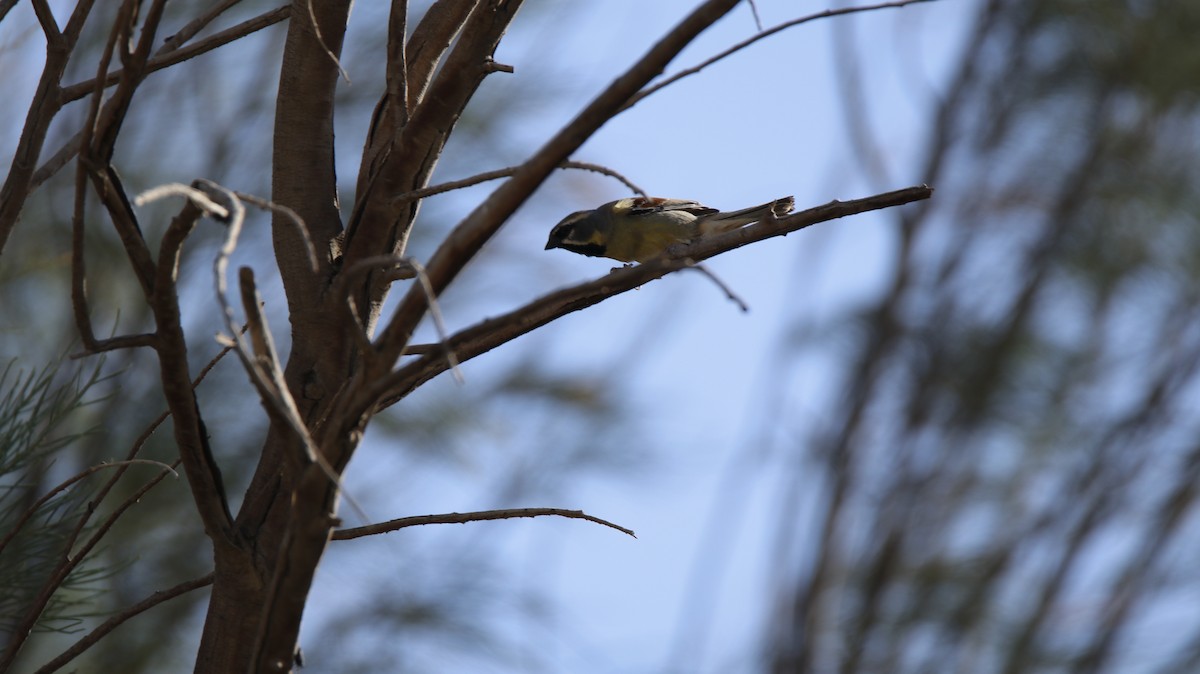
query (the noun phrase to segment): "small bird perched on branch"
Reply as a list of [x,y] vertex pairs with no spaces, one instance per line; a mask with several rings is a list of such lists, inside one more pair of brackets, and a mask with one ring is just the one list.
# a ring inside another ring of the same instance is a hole
[[593,210],[575,212],[563,219],[552,229],[545,249],[560,248],[583,255],[609,258],[624,262],[643,262],[658,255],[674,244],[690,242],[702,237],[734,230],[772,215],[778,218],[791,212],[795,200],[789,196],[765,204],[731,212],[723,212],[690,200],[643,197],[626,198],[605,204]]

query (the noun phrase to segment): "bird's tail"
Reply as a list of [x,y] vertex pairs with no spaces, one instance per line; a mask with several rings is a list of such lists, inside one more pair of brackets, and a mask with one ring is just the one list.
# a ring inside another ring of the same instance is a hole
[[760,220],[771,215],[775,217],[781,217],[791,212],[794,206],[794,199],[791,195],[771,202],[748,208],[730,212],[720,212],[701,218],[698,223],[700,234],[704,236],[728,232]]

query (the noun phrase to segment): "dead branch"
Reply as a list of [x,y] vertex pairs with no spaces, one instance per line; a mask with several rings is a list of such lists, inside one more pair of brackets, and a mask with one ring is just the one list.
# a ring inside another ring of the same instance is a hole
[[548,516],[555,516],[587,520],[616,530],[635,538],[635,533],[631,530],[603,519],[589,515],[579,510],[552,508],[521,508],[517,509],[503,509],[462,513],[452,513],[405,517],[365,526],[338,530],[332,536],[332,540],[347,540],[390,532],[408,527],[435,524],[460,524],[470,522]]

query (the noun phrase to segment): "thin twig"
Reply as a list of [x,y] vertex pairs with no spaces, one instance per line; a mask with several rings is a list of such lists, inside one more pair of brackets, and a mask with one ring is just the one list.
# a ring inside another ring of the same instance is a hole
[[322,49],[335,65],[340,75],[348,85],[352,83],[347,73],[342,66],[337,56],[326,43],[317,20],[313,4],[313,0],[307,0],[306,5],[311,25],[318,43]]
[[757,5],[755,0],[747,0],[751,10],[757,31],[763,31],[763,26]]
[[241,2],[241,0],[225,0],[195,18],[174,34],[166,38],[160,48],[155,52],[154,56],[158,57],[173,51],[177,49],[197,34],[227,10]]
[[[161,55],[157,55],[146,64],[143,74],[148,74],[177,64],[216,49],[288,18],[290,11],[290,5],[285,5],[259,15],[239,24],[194,43]],[[87,95],[100,83],[102,89],[118,82],[124,74],[124,70],[117,70],[103,76],[64,87],[61,93],[63,103],[71,102]]]
[[12,526],[4,538],[0,540],[0,554],[40,507],[50,500],[76,483],[101,470],[137,464],[155,465],[178,476],[173,467],[161,462],[142,459],[128,459],[117,461],[100,463],[82,471],[55,486],[27,508]]
[[706,266],[702,264],[696,263],[687,267],[701,273],[707,277],[722,290],[728,299],[736,304],[743,313],[749,313],[749,306],[725,283],[713,272]]
[[208,193],[194,187],[178,183],[169,183],[151,188],[137,195],[133,201],[134,205],[139,207],[152,202],[173,196],[182,196],[190,200],[207,214],[213,215],[223,220],[230,218],[231,212],[229,208],[213,200]]
[[354,326],[354,338],[358,345],[360,352],[369,358],[374,351],[358,310],[357,303],[350,289],[356,287],[358,279],[369,272],[376,271],[391,270],[401,277],[414,278],[416,273],[404,258],[394,255],[378,255],[361,260],[343,269],[337,276],[332,291],[334,297],[345,297],[344,305],[350,321],[349,325]]
[[177,585],[166,590],[157,591],[145,599],[122,610],[113,615],[74,644],[34,672],[34,674],[51,674],[85,651],[126,621],[160,604],[189,592],[213,584],[214,574],[210,572],[206,575]]
[[451,513],[400,518],[366,526],[334,531],[331,540],[347,540],[394,531],[408,527],[435,524],[458,524],[477,521],[552,516],[587,520],[614,529],[630,536],[636,538],[634,531],[600,518],[586,514],[582,511],[554,508],[522,508],[518,509],[505,509],[459,513]]
[[6,671],[16,657],[52,598],[72,572],[77,568],[107,533],[123,513],[140,501],[142,497],[169,473],[163,471],[130,496],[103,522],[86,542],[78,550],[72,550],[73,543],[80,530],[76,528],[63,550],[59,562],[48,574],[39,592],[27,606],[24,613],[11,632],[13,636],[0,659],[0,671]]
[[872,5],[833,9],[791,20],[762,31],[751,37],[736,44],[693,67],[680,71],[655,84],[644,89],[631,97],[621,110],[626,110],[655,92],[681,79],[698,73],[709,66],[763,39],[783,30],[816,20],[837,16],[893,8],[899,8],[914,4],[935,1],[933,0],[899,0]]
[[458,366],[458,360],[449,343],[449,338],[436,295],[423,266],[415,260],[410,259],[409,263],[416,271],[418,280],[421,284],[427,296],[431,316],[443,351],[455,380],[459,385],[464,384],[465,380]]
[[[394,202],[400,203],[407,202],[471,186],[493,180],[512,176],[521,166],[513,166],[480,173],[470,177],[423,188],[400,194],[393,198]],[[610,168],[598,164],[574,161],[565,161],[558,167],[562,169],[573,169],[590,171],[598,173],[617,179],[632,191],[641,196],[649,196],[643,189],[620,173]]]
[[242,200],[262,209],[281,214],[294,225],[295,230],[302,240],[311,270],[316,273],[320,267],[314,243],[307,225],[297,212],[288,207],[260,197],[235,190],[235,195]]

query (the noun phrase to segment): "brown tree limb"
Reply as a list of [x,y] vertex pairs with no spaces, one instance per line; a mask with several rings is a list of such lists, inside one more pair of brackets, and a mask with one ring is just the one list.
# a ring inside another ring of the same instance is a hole
[[159,56],[177,49],[205,28],[213,21],[226,11],[240,3],[242,0],[225,0],[209,8],[190,21],[177,32],[165,38],[162,45],[155,51],[154,56]]
[[[272,201],[293,210],[308,226],[308,235],[318,247],[332,241],[342,228],[338,205],[333,136],[334,93],[339,76],[339,66],[327,53],[340,54],[351,0],[338,0],[313,4],[311,17],[307,0],[292,0],[293,20],[289,22],[277,95],[273,147]],[[321,268],[315,273],[307,264],[303,237],[294,231],[279,213],[272,220],[272,239],[293,326],[323,321],[321,299],[331,275],[329,255],[321,256]],[[308,349],[303,331],[294,330],[300,342],[293,345],[293,355]],[[305,354],[302,358],[306,370],[312,367],[317,354]],[[338,350],[339,346],[326,343],[324,347]],[[313,23],[313,16],[320,27],[319,34]]]
[[[495,71],[490,66],[494,52],[523,0],[483,0],[476,5],[467,18],[457,42],[434,77],[427,92],[415,106],[409,105],[409,122],[396,132],[392,131],[386,109],[380,130],[375,131],[377,151],[383,159],[359,195],[345,233],[344,254],[347,264],[375,255],[390,253],[403,255],[410,230],[419,209],[419,202],[395,203],[391,196],[425,186],[459,117],[487,75]],[[354,294],[368,332],[373,332],[389,284],[372,275]],[[377,144],[382,138],[390,142],[385,148]],[[410,77],[408,87],[418,86]]]
[[389,116],[392,121],[394,140],[397,130],[407,125],[409,108],[408,101],[408,83],[406,45],[408,4],[407,0],[393,0],[388,22],[387,61],[385,77]]
[[[930,198],[933,189],[920,185],[847,202],[835,201],[773,220],[767,220],[718,236],[702,239],[688,246],[672,247],[667,254],[630,268],[620,268],[601,278],[549,294],[509,313],[488,319],[461,331],[449,339],[449,345],[462,363],[569,313],[583,309],[714,256],[768,238],[783,236],[818,223],[864,212],[897,206]],[[445,370],[447,366],[438,349],[430,349],[397,370],[363,394],[373,395],[380,409],[394,404],[423,383]]]
[[586,514],[582,511],[556,508],[519,508],[517,509],[502,509],[461,513],[452,513],[405,517],[369,525],[347,529],[341,529],[334,532],[331,540],[347,540],[390,532],[408,527],[435,524],[457,524],[480,521],[548,516],[555,516],[587,520],[616,530],[635,538],[635,533],[629,529],[600,518]]
[[[149,74],[185,61],[223,46],[288,18],[290,7],[284,6],[267,12],[192,44],[168,51],[163,46],[146,65],[144,74]],[[77,155],[82,144],[83,132],[79,132],[64,144],[34,172],[29,185],[30,190],[35,189],[54,175],[73,158]],[[64,105],[81,98],[96,90],[98,81],[103,83],[101,90],[118,82],[125,71],[118,70],[61,88],[60,103]],[[167,42],[184,33],[183,30]]]
[[[732,9],[738,0],[707,0],[684,19],[539,150],[507,181],[494,192],[456,227],[434,254],[427,266],[433,290],[439,295],[466,264],[553,170],[570,156],[598,129],[623,107],[630,97],[661,72],[671,60],[701,32]],[[405,296],[376,343],[385,362],[395,362],[427,309],[423,292],[413,288]],[[357,402],[364,410],[374,402],[361,398]]]
[[[401,23],[407,26],[407,2],[394,1],[389,18],[388,51],[385,92],[376,105],[364,145],[355,193],[355,212],[350,221],[359,217],[379,175],[392,150],[400,141],[399,132],[408,125],[410,113],[424,96],[439,62],[480,0],[464,0],[457,2],[435,2],[427,10],[403,48],[394,45],[393,40],[405,38],[399,29]],[[403,103],[395,99],[401,90],[405,93]],[[398,70],[401,60],[405,63],[403,72]],[[390,249],[379,254],[398,252]]]
[[482,0],[468,0],[450,1],[442,0],[431,5],[417,25],[407,43],[405,51],[406,67],[407,109],[411,111],[424,99],[439,63],[465,25],[466,21]]
[[171,257],[159,259],[159,272],[154,281],[154,292],[147,298],[158,326],[156,347],[163,391],[173,418],[174,433],[194,501],[206,532],[218,549],[236,545],[231,516],[221,474],[213,455],[188,370],[187,357],[188,348],[182,326],[176,279],[181,242],[194,227],[204,212],[188,200],[169,226],[160,249]]
[[81,654],[128,620],[160,604],[192,591],[213,584],[214,573],[210,573],[204,576],[184,582],[165,590],[156,591],[148,597],[114,614],[70,647],[35,671],[34,674],[50,674],[56,671]]
[[57,47],[62,40],[62,36],[47,0],[32,0],[32,3],[36,17],[40,24],[47,41],[48,47],[52,48]]
[[[287,19],[290,14],[290,6],[282,6],[265,12],[243,22],[191,44],[168,50],[165,45],[146,63],[143,73],[145,75],[177,64],[216,49]],[[107,87],[117,83],[126,73],[119,69],[106,74],[99,79],[95,78],[83,81],[63,87],[61,95],[63,103],[68,103],[86,96],[95,88],[98,81]],[[174,38],[167,38],[169,42]]]
[[85,238],[84,232],[87,186],[85,170],[81,162],[77,169],[74,193],[72,223],[71,268],[71,299],[73,319],[83,347],[82,353],[71,356],[72,358],[117,349],[154,346],[154,334],[127,335],[103,339],[96,338],[91,322],[86,289]]
[[62,39],[52,39],[48,42],[46,60],[36,89],[32,97],[24,126],[6,178],[0,190],[0,254],[2,252],[32,189],[32,179],[51,123],[64,103],[61,93],[60,83],[84,23],[91,10],[94,0],[81,0],[77,3],[64,32],[53,31]]
[[119,48],[127,73],[110,99],[101,107],[100,100],[103,92],[99,85],[95,88],[82,143],[80,160],[87,168],[87,173],[119,236],[144,294],[148,297],[154,293],[155,264],[152,260],[131,205],[117,173],[111,162],[117,138],[140,81],[140,77],[163,9],[163,2],[157,0],[151,7],[142,28],[141,38],[132,52],[128,50],[133,28],[134,3],[124,2],[110,33],[98,67],[99,74],[106,71],[114,50]]

